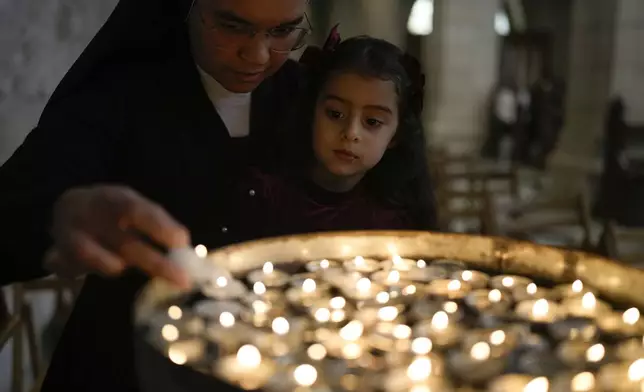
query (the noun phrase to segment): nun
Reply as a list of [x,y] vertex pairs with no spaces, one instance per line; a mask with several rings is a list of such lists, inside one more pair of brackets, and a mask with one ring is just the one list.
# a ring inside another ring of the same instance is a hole
[[[0,170],[0,217],[8,235],[2,236],[0,285],[43,277],[53,272],[72,277],[87,274],[86,281],[54,354],[41,391],[140,391],[135,365],[131,310],[134,297],[150,275],[164,277],[179,285],[187,285],[186,277],[164,257],[164,249],[202,243],[212,249],[244,239],[241,227],[233,221],[229,213],[254,197],[251,189],[243,198],[232,191],[243,169],[252,165],[269,170],[276,163],[280,124],[287,117],[301,87],[302,75],[298,64],[288,58],[292,52],[302,47],[311,29],[305,14],[306,0],[121,0],[111,16],[63,79],[46,106],[37,126]],[[178,390],[160,380],[155,390]]]

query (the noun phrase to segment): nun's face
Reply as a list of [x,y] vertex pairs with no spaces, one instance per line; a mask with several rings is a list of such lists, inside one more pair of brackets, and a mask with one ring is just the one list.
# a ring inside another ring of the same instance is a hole
[[211,75],[227,90],[240,93],[252,91],[266,78],[276,72],[286,62],[291,47],[298,44],[303,32],[300,28],[303,27],[306,0],[197,0],[191,14],[190,23],[190,36],[195,59],[201,68]]

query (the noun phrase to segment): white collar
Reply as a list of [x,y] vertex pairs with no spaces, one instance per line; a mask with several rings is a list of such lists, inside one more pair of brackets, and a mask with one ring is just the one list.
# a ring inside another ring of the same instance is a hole
[[251,98],[251,93],[236,93],[226,90],[219,82],[206,72],[198,65],[197,67],[204,87],[211,101],[216,107],[223,103],[228,104],[232,104],[236,103],[240,104],[244,104],[249,102]]

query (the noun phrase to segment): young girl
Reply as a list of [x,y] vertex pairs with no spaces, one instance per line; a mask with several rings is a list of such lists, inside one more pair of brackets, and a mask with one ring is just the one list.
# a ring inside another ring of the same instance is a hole
[[238,226],[229,231],[239,241],[261,237],[333,230],[430,230],[435,228],[435,213],[425,154],[426,145],[420,120],[423,94],[420,66],[393,44],[371,37],[356,37],[335,45],[327,44],[324,50],[309,51],[302,58],[311,75],[302,104],[301,116],[282,138],[288,141],[280,156],[290,169],[270,174],[252,170],[246,182],[240,184],[240,197],[247,198]]

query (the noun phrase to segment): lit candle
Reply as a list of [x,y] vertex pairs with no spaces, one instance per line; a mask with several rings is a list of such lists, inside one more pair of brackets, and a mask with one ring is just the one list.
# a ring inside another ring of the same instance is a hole
[[367,273],[373,273],[381,268],[380,263],[376,260],[368,258],[365,258],[361,256],[358,256],[353,259],[344,262],[343,265],[346,270],[350,272]]
[[545,299],[540,299],[536,300],[529,300],[521,302],[517,305],[516,310],[517,316],[524,320],[540,324],[551,323],[560,318],[561,314],[559,310],[559,305],[552,301],[549,301]]
[[286,297],[291,304],[297,306],[302,306],[309,307],[313,301],[318,298],[324,293],[328,292],[329,288],[330,288],[328,284],[324,282],[316,282],[314,279],[308,278],[302,282],[290,288],[286,292]]
[[492,350],[488,342],[476,342],[470,346],[467,351],[452,351],[449,356],[448,362],[454,374],[465,382],[478,384],[489,380],[502,373],[506,365],[506,358],[502,356],[491,357]]
[[487,285],[489,281],[490,277],[486,274],[482,272],[473,270],[467,270],[463,271],[457,271],[451,275],[452,279],[458,279],[469,284],[473,289],[484,289]]
[[574,374],[564,374],[555,378],[552,387],[552,392],[593,392],[597,391],[597,384],[595,375],[590,372],[582,372]]
[[461,306],[459,306],[456,302],[450,301],[445,302],[439,301],[418,301],[413,303],[410,309],[409,314],[414,320],[420,322],[431,319],[437,312],[442,311],[446,313],[451,323],[456,323],[462,320],[464,316],[464,312]]
[[326,259],[321,259],[323,260],[312,261],[306,264],[306,269],[311,272],[317,272],[321,270],[325,270],[339,267],[339,263],[335,261],[333,261]]
[[471,308],[477,312],[482,312],[489,311],[495,314],[503,313],[508,310],[511,304],[510,297],[502,291],[497,289],[490,290],[480,289],[469,293],[464,302]]
[[451,300],[464,298],[471,290],[471,285],[460,280],[454,279],[450,280],[437,280],[430,282],[427,288],[427,293],[432,296],[446,298]]
[[602,364],[603,364],[606,358],[606,348],[603,344],[578,341],[567,341],[561,343],[557,349],[557,356],[564,364],[573,369],[582,370],[597,368]]
[[554,293],[556,293],[560,298],[565,299],[569,298],[580,297],[589,292],[595,294],[596,296],[597,292],[589,287],[583,284],[582,280],[576,280],[572,283],[559,285],[554,288]]
[[257,282],[263,283],[266,287],[271,288],[277,288],[285,286],[289,282],[289,277],[286,273],[274,270],[274,265],[270,262],[265,262],[261,270],[252,271],[248,276],[248,279],[252,285]]
[[534,282],[530,279],[522,276],[510,275],[499,275],[491,278],[489,284],[494,289],[503,290],[507,290],[511,291],[518,287],[525,287]]
[[491,382],[488,388],[488,391],[493,392],[549,392],[549,382],[547,378],[541,377],[533,378],[532,376],[520,374],[508,374],[499,377]]
[[606,365],[601,368],[597,376],[599,388],[602,392],[633,391],[641,391],[644,380],[644,357],[631,362],[612,363]]
[[221,276],[213,281],[209,281],[202,285],[202,293],[208,297],[220,300],[228,300],[240,298],[247,294],[247,290],[245,285],[241,281],[231,278]]
[[597,318],[597,324],[603,336],[613,339],[623,339],[638,336],[642,336],[644,333],[644,322],[641,318],[640,311],[636,308],[630,308],[622,313],[614,312],[608,312]]
[[470,351],[473,346],[481,342],[487,342],[490,348],[490,356],[497,357],[507,355],[519,345],[519,338],[520,338],[518,330],[515,328],[504,327],[499,329],[488,329],[474,330],[466,333],[462,343],[462,347],[464,351]]
[[352,279],[348,279],[348,282],[343,285],[341,289],[346,296],[352,298],[356,300],[363,300],[374,299],[378,293],[384,290],[384,287],[378,284],[374,284],[369,278],[363,277],[355,281]]
[[445,311],[438,311],[433,316],[430,321],[421,322],[414,326],[414,335],[418,337],[426,337],[430,338],[436,347],[450,347],[457,343],[462,338],[463,330],[461,326],[455,323],[450,323],[449,316]]
[[204,357],[205,349],[205,341],[201,339],[192,339],[190,340],[178,341],[169,345],[167,354],[169,359],[176,364],[182,365],[201,361]]
[[418,356],[412,360],[408,366],[393,369],[388,372],[385,378],[384,385],[384,390],[393,392],[406,391],[448,391],[452,390],[452,386],[446,378],[440,376],[437,367],[443,367],[436,356]]
[[217,320],[220,316],[223,312],[231,314],[235,317],[238,317],[241,313],[244,307],[239,302],[225,301],[204,300],[196,303],[193,307],[195,313],[200,316],[206,319]]
[[383,261],[382,265],[383,269],[388,270],[409,271],[413,269],[418,269],[416,260],[409,259],[407,258],[403,258],[395,254],[390,260]]
[[552,296],[552,293],[547,289],[538,286],[534,283],[531,283],[526,286],[519,286],[515,287],[512,291],[512,295],[515,301],[519,302],[532,299],[539,299],[543,298],[548,299]]
[[254,345],[243,345],[237,352],[235,356],[224,357],[215,364],[215,370],[218,375],[228,381],[248,390],[255,390],[265,385],[275,372],[275,365],[268,358],[263,358],[259,350]]
[[591,292],[587,292],[580,297],[569,298],[563,301],[562,304],[563,311],[567,313],[569,316],[576,317],[596,318],[610,311],[610,306],[606,303],[597,299],[595,295]]

